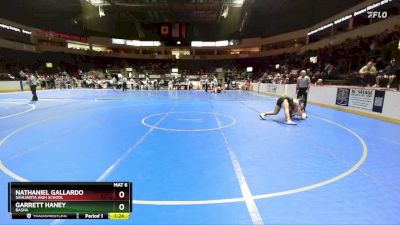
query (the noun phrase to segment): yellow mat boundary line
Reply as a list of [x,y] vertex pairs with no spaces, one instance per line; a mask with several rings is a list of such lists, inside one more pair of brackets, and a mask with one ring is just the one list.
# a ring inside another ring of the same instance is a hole
[[0,90],[0,93],[6,93],[21,92],[26,92],[31,90],[26,90],[22,91],[19,89],[7,89],[5,90]]
[[400,124],[400,120],[398,119],[393,118],[385,116],[373,114],[371,113],[360,111],[348,108],[341,107],[339,106],[335,106],[311,101],[308,103],[315,105],[328,108],[351,113],[359,115],[368,117],[393,123],[398,124]]

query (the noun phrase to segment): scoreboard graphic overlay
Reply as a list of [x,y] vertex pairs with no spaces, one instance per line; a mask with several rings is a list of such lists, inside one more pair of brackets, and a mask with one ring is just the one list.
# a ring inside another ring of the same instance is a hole
[[49,183],[43,182],[10,182],[8,185],[9,195],[9,199],[8,211],[13,219],[129,219],[132,208],[132,182],[53,182]]

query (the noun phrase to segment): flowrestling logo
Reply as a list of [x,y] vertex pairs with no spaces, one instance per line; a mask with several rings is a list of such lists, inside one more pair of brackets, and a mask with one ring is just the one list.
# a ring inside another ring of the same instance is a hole
[[367,14],[368,14],[368,18],[373,18],[386,19],[388,16],[388,12],[386,11],[368,11]]

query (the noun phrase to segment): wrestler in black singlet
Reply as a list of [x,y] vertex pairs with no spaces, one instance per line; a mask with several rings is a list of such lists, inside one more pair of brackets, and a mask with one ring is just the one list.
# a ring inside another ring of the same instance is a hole
[[281,97],[277,100],[277,104],[276,105],[280,107],[282,107],[282,103],[286,100],[288,101],[289,107],[289,108],[293,108],[294,104],[293,103],[293,98],[287,97]]
[[280,107],[282,107],[283,102],[284,102],[286,99],[289,105],[289,112],[292,118],[293,114],[294,107],[293,98],[287,97],[281,97],[277,100],[277,104],[276,105]]

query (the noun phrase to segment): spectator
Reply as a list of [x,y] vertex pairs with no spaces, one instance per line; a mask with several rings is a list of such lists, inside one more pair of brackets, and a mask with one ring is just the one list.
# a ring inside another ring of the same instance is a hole
[[391,85],[398,74],[399,74],[400,70],[399,66],[397,65],[396,64],[396,60],[394,59],[392,59],[389,65],[385,67],[381,74],[379,74],[376,78],[376,84],[375,86],[379,87],[379,84],[382,79],[388,79],[387,89],[388,87],[389,89]]
[[32,94],[32,101],[38,101],[37,93],[36,92],[36,88],[38,84],[37,77],[27,69],[25,72],[25,73],[27,76],[27,82],[30,87]]
[[359,73],[361,76],[362,81],[362,85],[372,86],[371,85],[377,73],[377,71],[373,63],[373,61],[370,61],[366,64],[368,65],[363,66],[359,71]]
[[308,92],[310,87],[311,80],[309,76],[306,76],[307,72],[304,70],[303,69],[300,73],[300,75],[297,80],[296,90],[297,94],[297,99],[302,98],[304,102],[304,110],[305,110],[307,103]]

